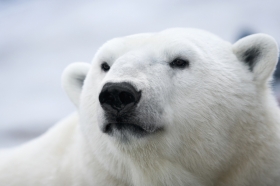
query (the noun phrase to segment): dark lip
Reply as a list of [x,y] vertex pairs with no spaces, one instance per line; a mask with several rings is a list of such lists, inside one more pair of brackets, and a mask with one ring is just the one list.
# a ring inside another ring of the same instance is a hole
[[110,135],[116,130],[121,132],[123,131],[127,131],[137,136],[141,136],[153,133],[157,131],[157,129],[149,128],[150,127],[145,127],[145,125],[141,125],[133,123],[125,122],[111,122],[106,124],[105,124],[103,128],[102,127],[102,132],[103,132]]
[[136,132],[141,132],[139,133],[147,132],[144,128],[138,125],[132,123],[122,122],[117,122],[115,123],[110,123],[106,124],[104,128],[103,127],[103,132],[106,133],[111,133],[113,129],[113,127],[117,129],[118,130],[128,130],[126,129],[134,130]]

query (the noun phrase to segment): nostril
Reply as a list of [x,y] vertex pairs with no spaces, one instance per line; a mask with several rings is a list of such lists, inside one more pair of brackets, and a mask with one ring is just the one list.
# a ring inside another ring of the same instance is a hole
[[105,91],[106,92],[102,92],[99,97],[99,100],[101,104],[102,104],[112,99],[112,96],[109,92]]
[[122,104],[127,105],[127,104],[135,102],[135,97],[131,94],[128,92],[122,91],[121,93],[120,91],[119,98]]
[[114,101],[114,99],[115,99],[113,95],[109,93],[107,93],[106,96],[106,100],[109,101]]

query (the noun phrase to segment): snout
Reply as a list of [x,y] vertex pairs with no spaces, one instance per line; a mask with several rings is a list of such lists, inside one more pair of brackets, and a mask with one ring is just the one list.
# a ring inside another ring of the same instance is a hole
[[139,105],[138,105],[141,100],[141,90],[137,90],[133,85],[127,82],[122,82],[118,83],[106,83],[103,87],[99,95],[99,101],[101,106],[104,111],[104,119],[101,128],[102,132],[114,136],[121,136],[121,138],[126,138],[129,134],[138,137],[142,137],[155,132],[161,130],[161,127],[157,125],[155,121],[151,120],[151,115],[150,117],[148,112],[146,116],[142,114],[146,112],[140,109],[144,109]]
[[102,131],[110,135],[114,133],[122,133],[126,131],[137,135],[144,134],[145,131],[139,123],[135,121],[133,117],[136,113],[134,108],[136,107],[141,98],[141,91],[137,91],[135,87],[129,83],[125,82],[119,83],[106,83],[103,87],[101,92],[99,96],[99,101],[101,106],[105,112],[106,123],[103,124]]
[[113,114],[119,114],[122,112],[128,111],[135,107],[140,100],[141,98],[141,91],[137,91],[134,87],[134,86],[129,83],[125,82],[120,82],[122,83],[106,83],[103,87],[101,92],[99,96],[99,100],[102,107],[106,112],[109,112]]

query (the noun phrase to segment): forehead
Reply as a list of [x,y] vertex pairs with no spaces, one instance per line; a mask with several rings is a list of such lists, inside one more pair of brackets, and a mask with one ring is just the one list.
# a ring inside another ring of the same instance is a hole
[[210,50],[220,48],[221,50],[230,45],[229,43],[210,33],[202,30],[196,29],[192,29],[177,28],[161,31],[163,32],[153,33],[137,34],[113,39],[104,44],[99,50],[96,57],[103,58],[108,58],[103,60],[108,60],[113,59],[126,53],[133,51],[147,50],[149,51],[160,52],[164,51],[164,52],[183,49],[188,50],[192,49],[193,50],[197,49],[204,50]]

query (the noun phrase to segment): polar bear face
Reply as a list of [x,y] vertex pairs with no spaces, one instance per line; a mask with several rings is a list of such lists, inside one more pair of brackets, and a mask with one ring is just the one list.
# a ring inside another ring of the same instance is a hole
[[[214,146],[227,152],[233,131],[238,122],[249,122],[258,103],[259,95],[270,78],[277,62],[277,48],[274,41],[266,35],[257,35],[244,38],[233,45],[207,32],[194,29],[170,29],[159,33],[134,35],[126,37],[114,39],[104,44],[97,53],[91,65],[78,63],[66,69],[64,76],[64,86],[70,98],[78,108],[80,115],[82,129],[89,140],[93,140],[93,134],[106,138],[111,141],[126,145],[131,144],[136,145],[150,144],[164,148],[171,147],[175,149],[198,147],[203,144],[204,149]],[[273,46],[273,50],[265,51],[267,45]]]

